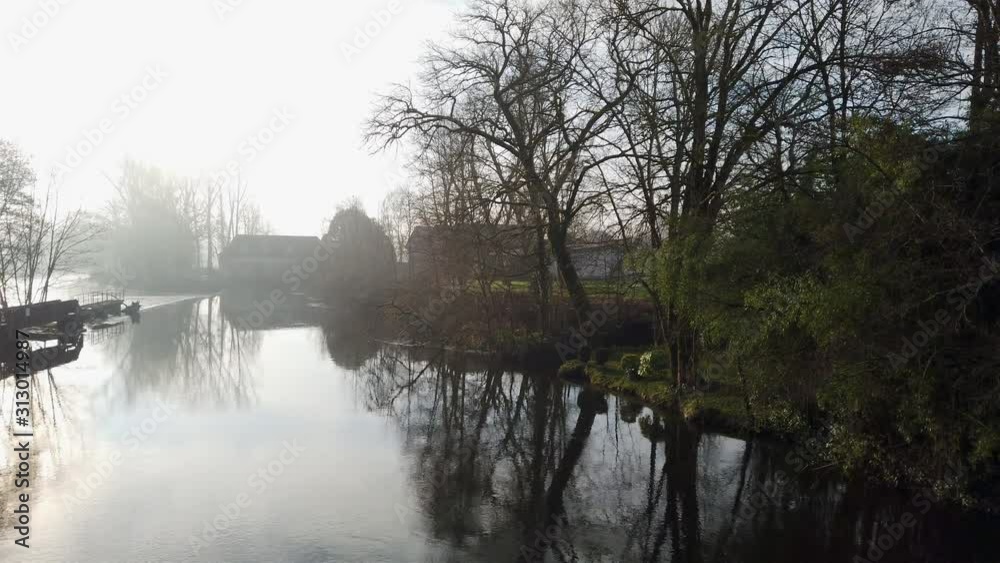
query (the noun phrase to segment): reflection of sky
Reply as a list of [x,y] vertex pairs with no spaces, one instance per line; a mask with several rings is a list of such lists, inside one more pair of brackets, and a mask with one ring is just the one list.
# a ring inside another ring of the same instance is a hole
[[[141,375],[117,372],[116,360],[97,348],[86,349],[78,363],[53,370],[63,397],[75,397],[69,417],[74,422],[58,429],[58,435],[83,444],[82,450],[52,462],[51,475],[33,484],[31,552],[11,552],[10,529],[3,527],[0,559],[23,561],[193,561],[188,537],[217,515],[220,506],[234,501],[240,492],[249,494],[253,502],[236,521],[232,530],[201,552],[203,561],[279,561],[287,557],[324,554],[332,560],[405,560],[404,553],[420,553],[422,541],[402,530],[395,509],[396,499],[405,494],[399,444],[384,418],[359,410],[344,376],[316,345],[315,327],[268,332],[252,365],[256,404],[244,408],[179,401],[177,413],[153,427],[152,417],[158,400],[176,400],[176,393],[147,389],[129,404],[107,399],[107,391]],[[307,449],[266,490],[258,494],[247,482],[248,476],[277,458],[287,441],[294,440]],[[61,499],[79,488],[79,482],[117,451],[123,458],[101,485],[69,515],[64,514]],[[143,437],[142,423],[152,431],[134,451],[122,437],[134,426]],[[156,313],[146,313],[142,323],[157,323]]]
[[[105,293],[117,295],[123,290],[119,283],[105,284],[95,281],[88,275],[69,272],[55,272],[50,282],[49,290],[46,299],[47,301],[79,299],[83,304],[93,294]],[[128,302],[139,300],[144,310],[198,297],[194,295],[158,295],[127,288],[124,291],[124,300]],[[35,282],[36,287],[35,292],[39,296],[43,280],[39,278]],[[13,287],[8,287],[8,296],[13,300],[16,293]]]
[[[579,520],[590,521],[590,532],[583,535],[599,534],[602,540],[623,546],[627,532],[621,524],[634,522],[647,501],[650,465],[650,443],[641,433],[638,424],[627,424],[615,418],[615,398],[611,398],[608,416],[599,415],[595,422],[589,441],[576,473],[577,489],[573,495],[567,494],[568,512],[580,516]],[[715,532],[725,515],[723,509],[728,509],[736,487],[740,461],[744,446],[744,441],[717,435],[705,435],[699,445],[698,476],[699,486],[704,490],[699,493],[701,517],[710,537]],[[665,458],[664,444],[658,442],[654,470],[654,479],[660,479]],[[665,501],[661,501],[656,519],[661,520]],[[576,419],[576,413],[572,412],[569,417],[571,423]],[[652,413],[647,409],[644,414]]]
[[[214,299],[173,304],[145,312],[141,323],[108,340],[86,345],[79,360],[36,377],[35,399],[47,414],[33,441],[32,550],[12,547],[10,451],[5,449],[0,489],[5,524],[0,530],[0,561],[102,562],[131,561],[510,561],[519,551],[538,504],[533,499],[536,413],[545,411],[541,494],[552,489],[557,467],[565,461],[572,433],[585,418],[577,400],[581,388],[551,381],[546,401],[534,399],[543,379],[510,374],[429,370],[404,393],[396,393],[425,363],[381,353],[353,372],[330,360],[338,355],[365,357],[348,349],[355,342],[314,327],[281,328],[255,332],[231,332]],[[868,492],[847,501],[839,482],[826,479],[817,490],[791,483],[751,521],[735,521],[732,516],[743,477],[746,496],[781,467],[786,446],[757,440],[744,468],[744,441],[707,433],[669,460],[670,442],[649,442],[636,423],[623,422],[618,399],[608,396],[608,413],[595,415],[589,437],[561,495],[568,524],[563,532],[582,561],[639,560],[637,554],[659,553],[659,560],[670,561],[675,548],[666,514],[676,510],[684,533],[683,494],[693,491],[697,507],[696,527],[705,560],[781,563],[850,560],[851,547],[842,538],[872,528],[871,514],[897,519],[898,509]],[[243,492],[252,502],[196,559],[190,548],[191,539]],[[982,532],[939,531],[937,521],[926,521],[947,544],[967,546],[977,554],[985,550]],[[461,469],[454,454],[473,442],[478,423],[483,422],[475,465]],[[270,464],[282,473],[260,493],[247,478]],[[289,441],[306,450],[286,467],[276,462]],[[155,410],[164,403],[178,409],[165,421],[154,421]],[[686,425],[668,426],[670,440],[693,435]],[[442,399],[449,400],[450,448],[447,452]],[[3,409],[12,401],[12,378],[3,381]],[[881,561],[910,561],[908,549],[899,549]],[[518,419],[506,410],[525,391]],[[78,493],[82,500],[67,512],[63,499]],[[684,471],[693,467],[697,485],[686,488]],[[666,503],[672,485],[679,506]],[[720,537],[727,549],[715,550]]]

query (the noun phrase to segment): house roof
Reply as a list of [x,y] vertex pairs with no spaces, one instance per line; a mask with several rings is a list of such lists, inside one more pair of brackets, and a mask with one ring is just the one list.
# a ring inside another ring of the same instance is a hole
[[297,256],[311,253],[321,241],[317,236],[262,235],[237,235],[227,246],[223,252],[223,256],[245,256],[268,257]]
[[523,237],[530,232],[528,227],[511,225],[477,224],[461,224],[459,225],[440,225],[430,226],[422,225],[414,227],[407,243],[408,247],[415,243],[421,243],[433,241],[468,242],[486,243],[491,242],[502,242],[506,243],[521,242]]

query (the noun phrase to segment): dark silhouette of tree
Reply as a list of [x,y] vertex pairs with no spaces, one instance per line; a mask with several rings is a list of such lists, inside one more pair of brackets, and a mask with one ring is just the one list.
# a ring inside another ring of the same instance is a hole
[[328,292],[331,297],[346,302],[369,303],[382,302],[382,292],[395,281],[396,259],[392,241],[378,222],[367,215],[358,203],[354,202],[340,208],[331,221],[326,237],[334,246],[331,257],[326,266],[330,281]]

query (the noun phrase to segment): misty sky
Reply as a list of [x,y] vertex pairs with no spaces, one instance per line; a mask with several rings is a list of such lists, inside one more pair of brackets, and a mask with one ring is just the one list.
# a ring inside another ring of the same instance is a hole
[[[317,234],[337,203],[357,194],[372,213],[383,195],[400,182],[402,157],[395,154],[370,156],[359,137],[374,94],[392,82],[412,80],[423,43],[445,33],[461,0],[4,0],[0,5],[3,39],[0,55],[4,83],[0,91],[0,136],[16,143],[31,156],[43,186],[52,170],[60,171],[62,200],[87,207],[102,206],[112,192],[104,174],[115,177],[125,156],[156,164],[181,175],[207,177],[238,166],[276,234]],[[366,27],[371,34],[367,46],[357,33]],[[385,24],[376,23],[378,12]]]

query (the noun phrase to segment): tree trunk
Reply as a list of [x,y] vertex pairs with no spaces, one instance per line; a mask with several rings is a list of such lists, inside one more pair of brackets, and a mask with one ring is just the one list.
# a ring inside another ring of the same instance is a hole
[[537,269],[535,277],[535,286],[538,308],[538,323],[540,332],[544,335],[548,334],[550,327],[551,289],[552,284],[549,269],[548,250],[545,239],[545,230],[543,225],[539,224],[535,228],[536,239],[535,243],[537,264]]
[[679,389],[683,381],[681,370],[681,357],[676,332],[678,321],[678,315],[676,311],[675,306],[671,303],[668,309],[668,319],[667,324],[670,334],[667,339],[669,344],[672,374],[676,387]]
[[562,226],[550,220],[548,230],[550,243],[560,275],[567,289],[578,323],[583,323],[589,319],[591,311],[591,306],[589,298],[577,272],[567,245],[566,237]]
[[980,132],[989,126],[997,117],[996,112],[1000,112],[1000,42],[1000,6],[991,0],[982,0],[977,2],[970,2],[977,14],[976,28],[974,38],[974,58],[970,106],[969,129],[974,132]]

